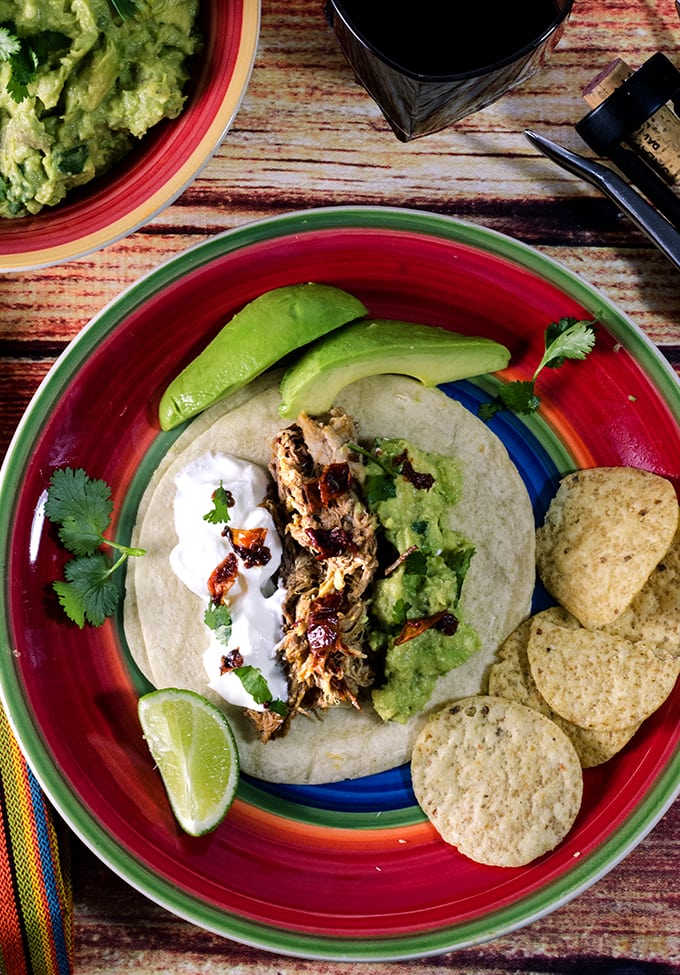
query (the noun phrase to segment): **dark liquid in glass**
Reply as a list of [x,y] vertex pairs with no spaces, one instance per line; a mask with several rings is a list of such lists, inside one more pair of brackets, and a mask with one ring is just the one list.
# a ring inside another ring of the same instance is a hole
[[509,58],[542,36],[564,6],[556,0],[416,0],[407,14],[403,4],[390,0],[336,0],[336,4],[356,31],[384,56],[414,74],[448,75],[470,72]]

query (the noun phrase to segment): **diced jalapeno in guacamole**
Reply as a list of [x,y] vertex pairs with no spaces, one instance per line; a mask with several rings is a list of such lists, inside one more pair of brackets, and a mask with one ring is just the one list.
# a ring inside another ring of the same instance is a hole
[[130,0],[124,6],[126,17],[122,19],[111,0],[0,0],[0,217],[14,217],[38,213],[43,207],[58,204],[70,190],[103,173],[124,156],[147,130],[165,118],[179,115],[185,100],[184,88],[189,76],[188,61],[200,44],[196,26],[198,0]]
[[390,546],[384,576],[376,582],[370,612],[372,619],[371,646],[384,661],[385,683],[373,692],[373,704],[383,719],[403,722],[427,705],[438,677],[458,666],[480,647],[477,632],[459,616],[458,602],[463,582],[475,549],[471,542],[450,527],[448,516],[460,497],[460,471],[452,458],[423,451],[402,439],[378,440],[376,460],[367,462],[364,490],[370,507],[375,511]]

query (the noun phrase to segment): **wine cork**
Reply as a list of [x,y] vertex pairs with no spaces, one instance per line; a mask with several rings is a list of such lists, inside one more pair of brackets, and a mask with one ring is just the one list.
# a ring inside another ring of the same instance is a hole
[[[636,130],[629,135],[627,140],[668,183],[672,184],[680,181],[680,119],[670,104],[664,105]],[[632,76],[633,70],[622,59],[616,58],[583,90],[583,96],[590,108],[595,108],[614,92],[622,83]]]

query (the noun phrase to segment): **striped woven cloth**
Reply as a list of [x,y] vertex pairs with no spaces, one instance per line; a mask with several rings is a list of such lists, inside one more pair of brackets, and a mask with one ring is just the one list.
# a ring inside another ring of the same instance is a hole
[[4,710],[0,708],[0,975],[72,975],[72,904],[67,839],[62,830],[58,836],[53,814],[33,774],[25,761],[8,724]]

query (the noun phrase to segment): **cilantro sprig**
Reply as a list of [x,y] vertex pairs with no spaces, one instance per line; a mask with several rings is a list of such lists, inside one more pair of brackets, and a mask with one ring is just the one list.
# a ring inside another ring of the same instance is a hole
[[203,520],[213,525],[225,524],[230,521],[230,517],[229,508],[233,506],[235,502],[233,496],[229,490],[224,488],[222,480],[218,486],[212,494],[211,499],[213,507],[203,516]]
[[227,646],[228,646],[232,631],[232,616],[229,608],[226,604],[211,600],[204,614],[204,621],[207,627],[214,631],[217,640]]
[[536,392],[536,381],[543,368],[560,368],[566,360],[584,360],[594,347],[596,336],[595,330],[596,320],[581,320],[571,317],[564,317],[546,327],[544,338],[544,353],[531,379],[512,381],[501,387],[500,392],[488,403],[481,404],[477,412],[481,419],[487,420],[500,411],[506,409],[518,414],[530,414],[535,412],[540,404],[540,398]]
[[[106,482],[89,478],[84,469],[57,468],[52,475],[44,508],[45,516],[58,527],[58,534],[62,545],[75,556],[67,562],[64,568],[64,580],[53,581],[54,589],[67,616],[82,629],[86,623],[98,627],[114,613],[120,594],[114,575],[117,569],[130,557],[144,556],[145,550],[123,545],[105,537],[104,533],[110,526],[113,510],[110,487]],[[103,548],[114,550],[115,558],[108,554]]]
[[18,36],[12,23],[0,24],[0,62],[8,62],[10,66],[10,75],[7,85],[8,92],[15,102],[19,103],[29,96],[29,85],[36,80],[40,68],[50,64],[69,49],[72,42],[70,37],[60,31],[44,30],[29,36]]
[[259,668],[249,665],[245,665],[234,669],[233,673],[238,676],[244,688],[253,698],[256,703],[265,705],[269,709],[282,716],[286,716],[287,710],[286,702],[273,698],[266,679]]
[[368,450],[355,443],[351,442],[346,445],[353,452],[365,457],[368,461],[377,466],[378,471],[370,471],[366,474],[363,487],[365,498],[370,508],[381,501],[396,497],[396,479],[403,468],[401,463],[394,464],[394,458],[385,461],[379,452]]
[[[49,66],[56,66],[61,56],[69,50],[73,42],[71,37],[60,31],[42,30],[32,34],[20,36],[14,23],[10,21],[0,24],[0,63],[8,62],[10,66],[10,76],[7,83],[7,90],[14,102],[21,103],[29,96],[29,87],[37,78],[40,69]],[[121,20],[125,21],[134,17],[138,10],[137,0],[109,0],[111,7]]]

